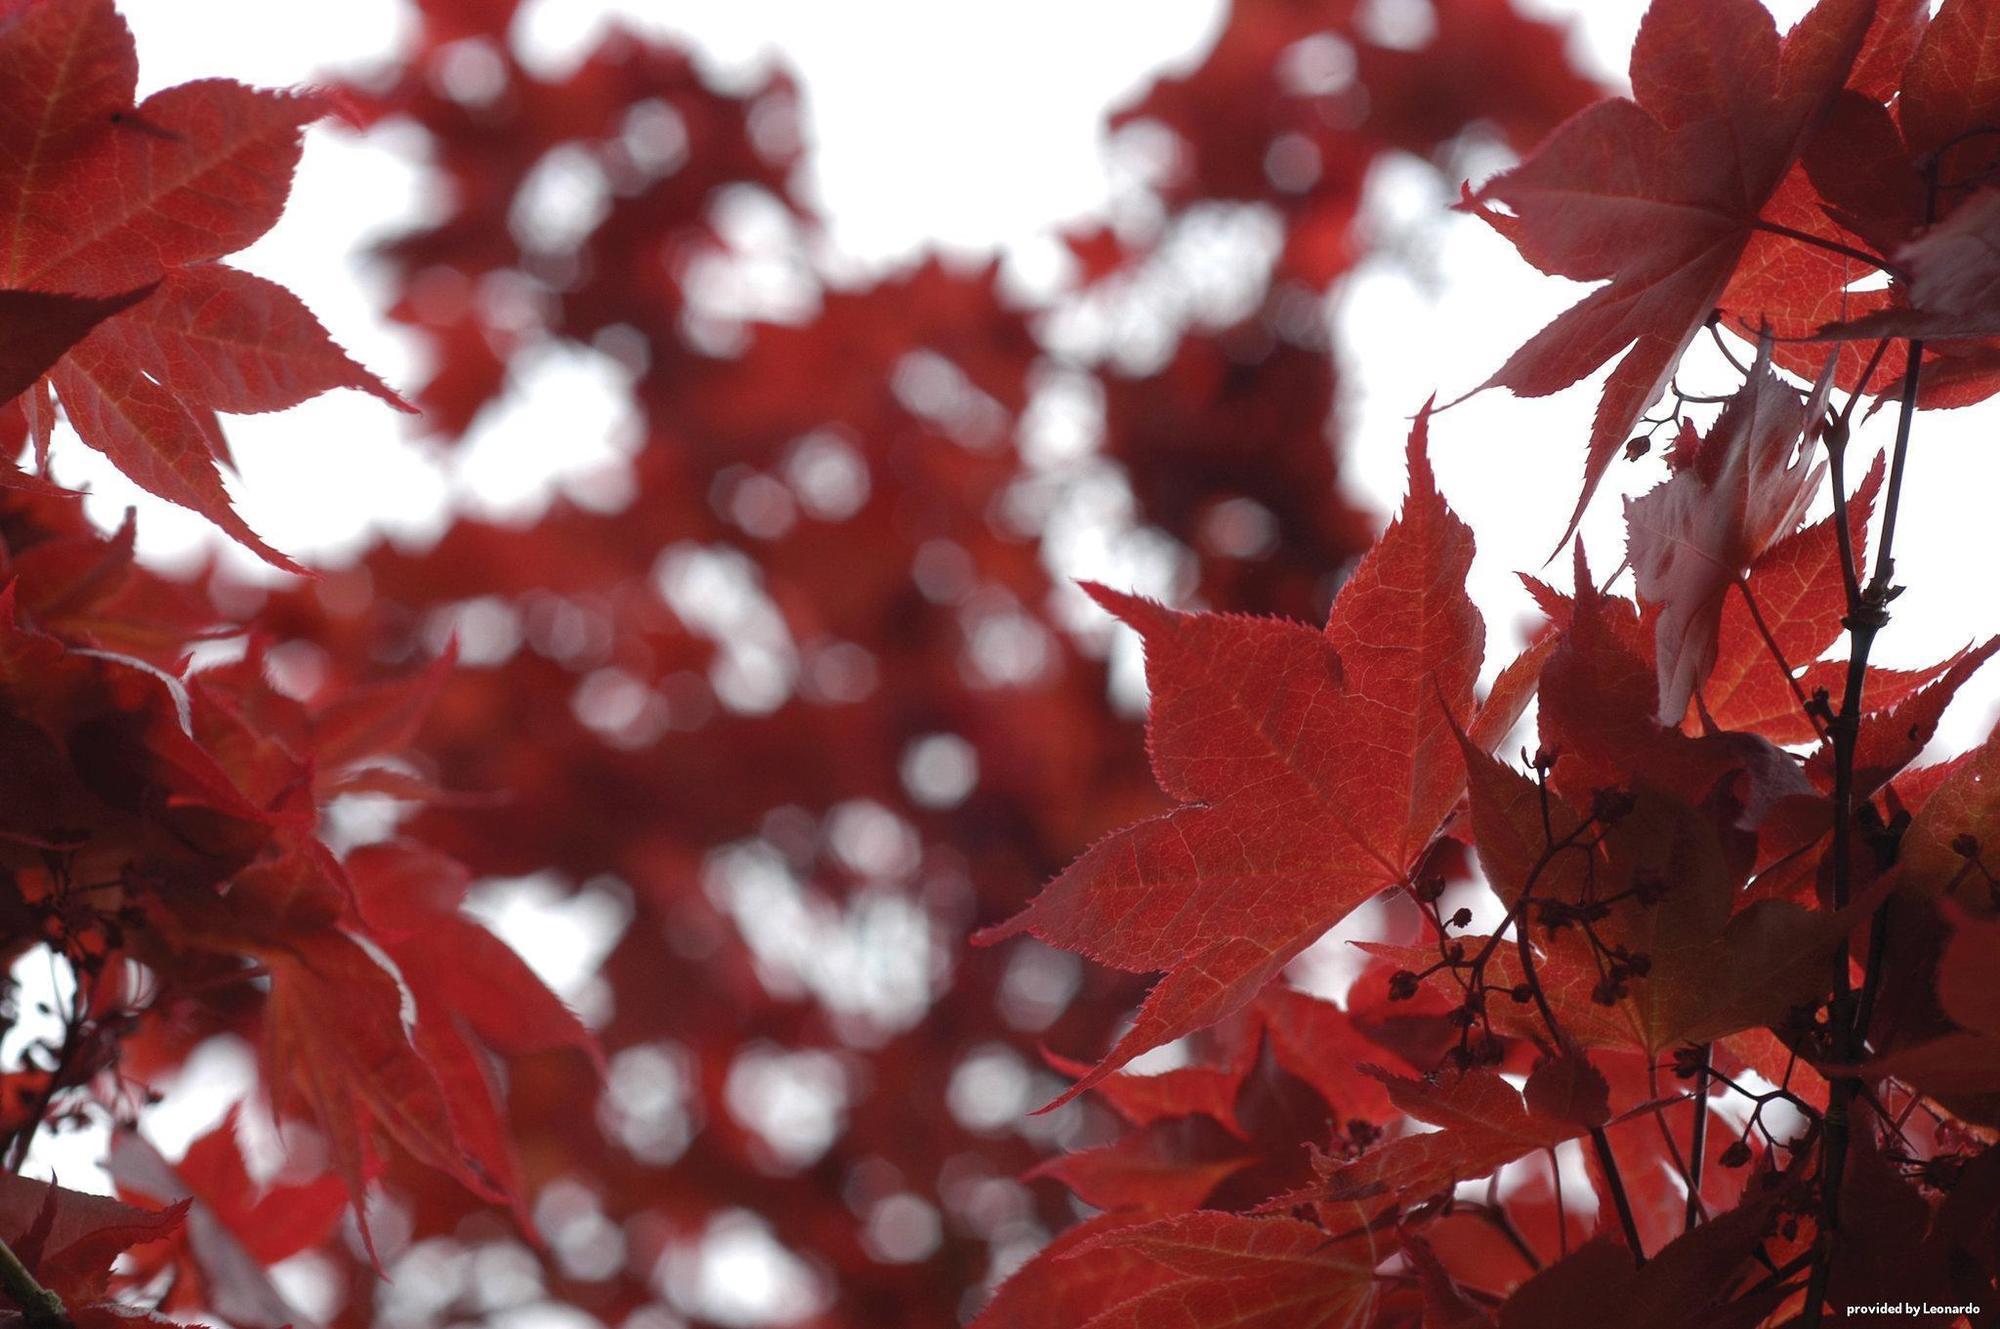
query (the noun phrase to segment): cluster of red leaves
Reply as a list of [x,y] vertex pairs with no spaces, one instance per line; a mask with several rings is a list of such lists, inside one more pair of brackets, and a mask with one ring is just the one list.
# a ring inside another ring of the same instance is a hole
[[[361,387],[400,407],[399,398],[336,347],[309,311],[284,288],[217,262],[262,236],[282,213],[306,125],[324,112],[318,99],[206,80],[168,88],[134,105],[138,64],[130,33],[109,0],[18,0],[6,8],[6,42],[0,50],[0,198],[0,352],[0,393],[18,404],[9,427],[31,434],[38,459],[46,461],[55,399],[79,437],[150,493],[202,513],[279,567],[296,567],[252,533],[230,506],[217,465],[230,459],[216,413],[275,412],[337,387]],[[47,491],[48,483],[9,465],[6,485]]]
[[[1560,72],[1560,33],[1492,3],[1451,7],[1421,50],[1376,43],[1357,7],[1239,4],[1207,62],[1130,110],[1171,130],[1176,159],[1162,228],[1102,237],[1112,252],[1066,300],[1147,311],[1178,284],[1173,240],[1219,208],[1282,208],[1300,259],[1252,276],[1248,305],[1223,325],[1175,316],[1150,367],[1056,353],[992,268],[926,262],[858,284],[815,275],[818,218],[794,192],[793,90],[782,77],[724,96],[682,54],[616,31],[567,72],[533,73],[507,47],[507,6],[435,3],[408,61],[352,90],[362,112],[422,127],[450,209],[386,249],[404,294],[395,312],[432,346],[437,372],[413,396],[446,436],[474,429],[517,372],[559,343],[592,347],[626,366],[641,427],[620,503],[561,498],[528,524],[462,520],[422,553],[387,548],[266,611],[271,632],[316,643],[334,679],[410,658],[459,628],[467,661],[445,684],[418,741],[440,785],[478,797],[420,814],[410,828],[488,877],[537,873],[630,914],[598,977],[614,1091],[593,1120],[560,1065],[512,1076],[514,1127],[537,1186],[572,1199],[537,1257],[547,1292],[613,1324],[640,1310],[703,1324],[720,1317],[675,1270],[746,1211],[812,1275],[814,1324],[929,1327],[974,1314],[994,1280],[1075,1212],[1056,1174],[1021,1183],[1054,1143],[1103,1136],[1107,1115],[1081,1103],[1051,1129],[1014,1112],[1056,1091],[1037,1047],[1099,1047],[1138,993],[1130,977],[1073,967],[1038,945],[967,953],[966,934],[1013,911],[1081,845],[1156,807],[1133,727],[1107,710],[1103,663],[1069,631],[1075,605],[1049,567],[1050,491],[1079,477],[1023,444],[1057,385],[1102,402],[1101,442],[1089,464],[1123,467],[1145,543],[1170,550],[1186,591],[1268,612],[1315,615],[1369,536],[1369,520],[1341,497],[1332,440],[1335,379],[1312,301],[1365,247],[1350,205],[1385,152],[1445,157],[1466,131],[1496,125],[1521,149],[1592,94],[1575,75],[1469,82],[1479,55]],[[730,324],[698,295],[743,262],[727,219],[751,206],[796,232],[789,261],[810,283],[803,315]],[[799,1151],[747,1099],[759,1067],[829,1067],[841,1116],[830,1138]],[[584,234],[553,238],[518,222],[540,166],[555,158],[602,175],[603,211]],[[412,1167],[388,1178],[426,1236],[478,1249],[508,1240],[462,1199]],[[1353,82],[1308,88],[1287,81],[1286,52],[1315,40],[1362,53]],[[1302,189],[1241,166],[1303,129],[1321,146],[1323,169]],[[1273,1067],[1263,1101],[1241,1107],[1275,1154],[1304,1085]],[[674,1069],[659,1123],[631,1121],[617,1086],[662,1062]],[[923,763],[935,751],[967,753],[976,780],[942,788]],[[460,1283],[435,1297],[439,1319],[480,1314],[481,1289]],[[369,1271],[349,1260],[350,1319],[368,1318]],[[843,951],[893,945],[903,952],[859,971],[837,967]],[[778,675],[774,696],[742,698],[746,663]],[[475,55],[500,75],[457,90],[448,75]],[[1317,1012],[1283,1007],[1306,1061]],[[609,1223],[622,1259],[571,1244]],[[1223,106],[1260,117],[1250,130],[1212,115]]]
[[[1578,544],[1571,595],[1531,581],[1548,625],[1477,700],[1482,625],[1463,587],[1474,547],[1433,483],[1419,416],[1404,511],[1343,584],[1322,633],[1285,621],[1176,611],[1106,591],[1098,599],[1145,638],[1154,775],[1180,806],[1098,842],[990,940],[1025,932],[1117,968],[1162,974],[1120,1039],[1067,1092],[1094,1092],[1127,1121],[1122,1137],[1045,1167],[1100,1213],[1045,1250],[1004,1287],[979,1324],[1391,1325],[1808,1325],[1874,1302],[1910,1303],[1935,1325],[1994,1302],[1999,1194],[1991,962],[2000,892],[1984,856],[2000,830],[1988,775],[2000,736],[1947,762],[1914,767],[1953,695],[2000,638],[1914,673],[1868,668],[1896,592],[1890,544],[1915,413],[1991,395],[2000,145],[2000,4],[1822,0],[1784,37],[1756,0],[1655,0],[1633,49],[1633,97],[1594,104],[1465,201],[1542,270],[1603,284],[1522,347],[1490,381],[1530,395],[1559,391],[1615,359],[1595,421],[1578,513],[1648,409],[1671,390],[1669,478],[1625,507],[1636,600],[1599,588]],[[1389,891],[1399,920],[1341,1006],[1319,1005],[1320,1041],[1303,1047],[1271,1022],[1289,961],[1360,905]],[[1759,353],[1705,434],[1672,380],[1694,338],[1711,325],[1745,334]],[[1880,459],[1849,492],[1850,437],[1862,402],[1901,397],[1887,498]],[[1232,1115],[1273,1071],[1319,1091],[1274,1145]],[[1492,755],[1533,694],[1539,741],[1525,771]],[[1186,1050],[1182,1068],[1145,1078],[1119,1068],[1170,1041]],[[1595,1192],[1594,1224],[1560,1195],[1564,1172]],[[1804,521],[1830,472],[1835,513]],[[1888,509],[1870,576],[1869,515]],[[1803,395],[1775,370],[1818,379]]]
[[[0,1070],[9,1163],[47,1127],[110,1119],[123,1206],[40,1187],[0,1202],[1,1238],[78,1319],[139,1304],[273,1327],[292,1317],[268,1266],[312,1251],[330,1323],[461,1321],[555,1298],[610,1324],[741,1321],[701,1263],[718,1238],[754,1226],[796,1267],[794,1319],[826,1326],[1561,1324],[1754,1325],[1853,1301],[1993,1299],[2000,1016],[1982,960],[2000,917],[1991,744],[1912,770],[1953,692],[2000,641],[1905,674],[1829,657],[1849,625],[1879,631],[1891,587],[1863,573],[1882,469],[1845,491],[1857,401],[1903,391],[1912,409],[1990,394],[2000,3],[1825,0],[1784,39],[1754,0],[1659,0],[1640,32],[1631,99],[1600,102],[1560,58],[1561,33],[1496,0],[1436,0],[1421,40],[1384,35],[1377,5],[1240,0],[1205,60],[1119,114],[1168,131],[1159,225],[1075,237],[1079,304],[1162,317],[1179,237],[1229,208],[1281,219],[1284,243],[1226,327],[1172,313],[1149,369],[1064,346],[985,269],[929,261],[860,283],[819,273],[788,81],[719,93],[685,54],[617,31],[566,73],[531,73],[508,46],[512,3],[425,0],[406,56],[343,100],[428,138],[440,213],[387,248],[405,321],[436,354],[416,400],[442,438],[459,437],[557,347],[613,358],[629,379],[640,440],[619,475],[518,524],[462,519],[428,550],[380,549],[228,623],[199,591],[150,576],[35,472],[0,476],[7,593],[0,693],[14,747],[0,819],[11,959],[46,946],[76,979],[61,1038]],[[135,479],[267,553],[226,505],[217,412],[278,409],[340,385],[395,400],[279,289],[215,264],[276,218],[314,101],[199,83],[132,105],[131,46],[107,0],[29,0],[0,7],[0,191],[15,189],[0,349],[19,447],[45,450],[54,410]],[[1668,478],[1629,507],[1636,600],[1598,589],[1579,549],[1571,594],[1532,582],[1548,626],[1479,693],[1486,632],[1464,589],[1474,542],[1431,476],[1426,412],[1409,441],[1410,498],[1379,541],[1337,490],[1333,374],[1314,304],[1365,250],[1362,184],[1387,152],[1446,161],[1469,132],[1530,150],[1466,202],[1547,272],[1607,283],[1508,361],[1495,384],[1555,392],[1618,358],[1588,451],[1585,499],[1708,324],[1761,341],[1741,389],[1704,433],[1675,404]],[[1153,781],[1051,565],[1064,531],[1054,492],[1125,487],[1131,548],[1166,550],[1174,595],[1285,618],[1182,613],[1109,589],[1093,594],[1146,640]],[[286,1122],[292,1160],[274,1174],[245,1162],[232,1118],[171,1163],[136,1135],[148,1084],[226,1034],[263,1048],[257,1110]],[[535,875],[620,923],[588,996],[594,1037],[463,907],[480,879]],[[747,321],[712,300],[753,262],[730,219],[751,208],[785,230],[803,313]],[[1390,920],[1344,1002],[1289,987],[1289,962],[1366,901]],[[523,223],[550,162],[601,185],[599,213],[573,234]],[[1101,403],[1101,435],[1077,462],[1033,439],[1078,398]],[[389,800],[401,814],[391,837],[330,843],[326,809]],[[1525,771],[1494,757],[1536,697],[1540,749]],[[1821,446],[1840,503],[1811,525]],[[240,640],[232,662],[190,668],[193,645]],[[1125,1063],[1172,1043],[1182,1064],[1142,1076]],[[801,1094],[830,1125],[786,1130]]]
[[[0,495],[0,722],[6,749],[0,833],[7,963],[44,950],[58,971],[59,1034],[24,1040],[4,1070],[0,1150],[16,1173],[39,1130],[108,1124],[117,1134],[110,1170],[123,1189],[169,1207],[145,1210],[7,1176],[5,1236],[22,1270],[4,1279],[17,1302],[31,1277],[77,1321],[117,1321],[133,1304],[112,1296],[173,1265],[187,1275],[152,1280],[151,1312],[200,1307],[247,1326],[296,1322],[265,1267],[327,1240],[350,1199],[361,1202],[393,1156],[417,1158],[487,1204],[527,1209],[498,1072],[508,1060],[565,1049],[576,1074],[590,1075],[595,1040],[513,953],[461,910],[470,876],[439,851],[395,839],[343,851],[322,817],[339,799],[422,788],[406,757],[451,659],[305,698],[273,686],[266,639],[229,622],[197,592],[134,565],[132,525],[109,537],[91,526],[73,495],[10,460],[30,444],[44,462],[57,407],[79,437],[145,488],[197,511],[283,567],[230,509],[217,466],[228,458],[215,413],[277,410],[343,385],[397,397],[337,349],[305,308],[283,288],[214,262],[268,230],[281,212],[314,100],[210,80],[167,89],[134,106],[137,55],[111,0],[45,0],[0,11],[0,212],[6,216],[0,355],[14,445]],[[173,1168],[133,1132],[146,1105],[200,1043],[227,1034],[259,1047],[260,1112],[295,1127],[298,1177],[252,1179],[227,1122]],[[194,652],[232,638],[242,647],[229,662],[194,668]],[[113,1280],[112,1258],[143,1243],[146,1257]],[[355,1232],[372,1251],[369,1216],[357,1206]]]
[[[1005,912],[1079,844],[1151,805],[1126,725],[1105,711],[1103,667],[1064,632],[1030,502],[1045,477],[1014,437],[1051,358],[996,273],[928,264],[860,289],[822,285],[807,323],[745,326],[729,355],[692,334],[691,272],[732,256],[719,209],[752,190],[812,229],[788,185],[797,156],[784,80],[736,97],[710,90],[683,54],[616,33],[566,78],[537,80],[506,53],[512,5],[428,3],[406,63],[344,99],[356,116],[412,120],[433,138],[446,217],[389,249],[405,290],[396,312],[433,342],[437,373],[416,395],[435,433],[454,438],[504,391],[515,359],[565,339],[624,355],[646,429],[623,511],[563,501],[527,530],[464,521],[422,556],[387,549],[243,616],[241,587],[210,597],[135,565],[131,525],[106,537],[44,472],[57,417],[134,480],[289,569],[232,511],[220,414],[280,410],[338,386],[401,399],[343,354],[285,289],[218,263],[273,225],[320,99],[206,80],[135,101],[136,52],[111,0],[11,0],[0,9],[0,384],[11,457],[0,477],[0,699],[9,746],[0,830],[8,961],[45,950],[59,974],[55,1035],[27,1039],[0,1073],[0,1152],[18,1173],[38,1133],[109,1124],[120,1203],[7,1176],[5,1314],[41,1324],[52,1296],[76,1325],[195,1310],[251,1327],[300,1321],[269,1269],[312,1252],[327,1320],[373,1322],[382,1273],[423,1240],[527,1253],[550,1292],[614,1322],[659,1300],[695,1321],[706,1309],[656,1272],[731,1212],[756,1212],[821,1284],[822,1323],[932,1325],[967,1313],[1000,1262],[1068,1219],[1058,1187],[1015,1182],[1047,1149],[1043,1136],[947,1112],[972,1050],[1097,1042],[1131,995],[1128,981],[955,956],[970,924]],[[1303,115],[1338,162],[1308,194],[1318,260],[1273,279],[1254,313],[1231,326],[1188,325],[1170,361],[1145,374],[1072,364],[1104,385],[1106,454],[1132,468],[1142,519],[1184,544],[1192,578],[1235,601],[1312,613],[1368,526],[1337,494],[1326,350],[1283,309],[1298,276],[1324,286],[1360,248],[1337,210],[1383,150],[1433,152],[1485,119],[1526,141],[1585,98],[1573,76],[1495,87],[1440,115],[1433,94],[1493,39],[1547,57],[1557,35],[1490,3],[1451,16],[1431,54],[1367,45],[1349,12],[1305,18],[1247,5],[1207,67],[1143,112],[1174,127],[1189,154],[1170,204],[1268,197],[1229,179],[1231,131],[1183,118],[1186,100],[1271,106],[1270,141]],[[631,916],[598,981],[614,1090],[594,1113],[599,1041],[463,906],[476,877],[535,872],[628,904]],[[752,917],[716,880],[747,849],[807,886],[805,919],[860,934],[892,905],[915,917],[917,993],[884,1010],[751,950]],[[279,1122],[286,1160],[248,1163],[234,1113],[172,1162],[143,1138],[144,1109],[200,1049],[237,1037],[261,1049],[251,1113]],[[660,593],[656,567],[729,553],[778,617],[790,686],[776,708],[732,702],[724,681],[731,629]],[[834,1064],[848,1100],[832,1146],[799,1162],[762,1134],[729,1086],[745,1063],[806,1053]],[[512,224],[534,169],[556,150],[586,153],[612,200],[587,235],[553,250]],[[1340,95],[1284,87],[1275,63],[1302,38],[1344,34],[1363,45],[1368,87],[1397,113],[1333,112]],[[953,794],[910,774],[912,754],[942,734],[970,752],[978,779]],[[861,813],[917,840],[913,862],[885,867],[836,829]],[[405,811],[401,833],[362,842],[328,812],[386,798]],[[928,1248],[877,1235],[899,1199],[944,1219]],[[509,1309],[485,1287],[434,1288],[436,1315]],[[469,55],[498,63],[498,87],[468,96],[449,75]],[[1238,1127],[1297,1095],[1272,1071],[1265,1099],[1229,1109]],[[584,700],[615,685],[643,699],[611,725]],[[1318,1015],[1277,1002],[1267,1018],[1304,1045]],[[453,627],[476,648],[469,668],[453,668]],[[1148,246],[1119,245],[1119,266],[1144,267]],[[925,356],[945,387],[912,387]]]

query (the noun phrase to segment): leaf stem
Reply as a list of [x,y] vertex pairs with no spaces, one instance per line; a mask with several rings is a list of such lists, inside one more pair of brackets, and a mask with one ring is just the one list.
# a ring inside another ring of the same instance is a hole
[[1627,1242],[1631,1250],[1635,1265],[1644,1266],[1646,1258],[1631,1204],[1623,1183],[1621,1174],[1605,1130],[1602,1126],[1590,1128],[1589,1135],[1608,1186]]
[[1892,339],[1884,338],[1877,343],[1861,374],[1856,388],[1837,418],[1828,423],[1821,436],[1827,453],[1834,508],[1835,531],[1847,604],[1851,610],[1860,600],[1860,570],[1856,555],[1850,521],[1845,474],[1845,459],[1853,415]]
[[1783,676],[1801,709],[1822,739],[1826,736],[1823,724],[1805,693],[1784,652],[1775,639],[1755,599],[1746,576],[1738,575],[1735,583],[1745,603],[1752,620],[1777,668]]
[[1545,1265],[1498,1199],[1497,1193],[1498,1173],[1489,1180],[1485,1202],[1477,1211],[1509,1244],[1521,1257],[1532,1272],[1539,1272]]
[[1907,280],[1907,273],[1886,257],[1779,223],[1760,218],[1752,224],[1752,229],[1774,234],[1856,260],[1901,280]]
[[[1589,1128],[1589,1135],[1635,1264],[1643,1267],[1646,1257],[1635,1215],[1607,1134],[1601,1125]],[[1528,899],[1528,888],[1524,887],[1522,895],[1517,899],[1514,922],[1519,959],[1523,980],[1533,994],[1534,1001],[1558,1049],[1567,1048],[1569,1044],[1543,991],[1535,967],[1525,911],[1518,907]],[[1549,862],[1562,846],[1552,843],[1544,852],[1543,863]],[[1542,794],[1546,804],[1546,785]]]
[[68,1313],[60,1297],[41,1285],[5,1241],[0,1239],[0,1287],[21,1309],[28,1324],[36,1327],[68,1325]]
[[1709,1116],[1708,1092],[1710,1075],[1711,1048],[1705,1044],[1701,1047],[1701,1064],[1696,1078],[1694,1092],[1694,1115],[1691,1134],[1691,1152],[1687,1176],[1688,1195],[1683,1231],[1690,1231],[1704,1215],[1700,1196]]

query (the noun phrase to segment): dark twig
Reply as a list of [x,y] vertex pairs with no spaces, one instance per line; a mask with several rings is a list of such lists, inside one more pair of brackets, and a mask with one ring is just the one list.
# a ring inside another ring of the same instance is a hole
[[[1909,341],[1880,542],[1873,575],[1852,602],[1846,620],[1850,635],[1850,654],[1842,704],[1832,728],[1834,763],[1832,882],[1834,908],[1843,910],[1852,899],[1853,873],[1851,842],[1855,809],[1854,766],[1869,655],[1876,636],[1888,622],[1888,603],[1893,597],[1893,548],[1909,445],[1918,400],[1924,343]],[[1824,1120],[1820,1171],[1821,1215],[1801,1323],[1808,1329],[1817,1329],[1822,1320],[1835,1240],[1840,1227],[1842,1186],[1851,1130],[1851,1116],[1861,1081],[1849,1074],[1832,1080]],[[1886,905],[1876,911],[1868,964],[1858,1008],[1849,982],[1849,947],[1844,938],[1835,952],[1830,1023],[1836,1059],[1849,1066],[1859,1060],[1867,1031],[1860,1020],[1862,1010],[1871,1013],[1881,966]],[[1936,179],[1932,164],[1929,212],[1935,209]]]
[[1702,1217],[1701,1189],[1708,1122],[1710,1111],[1708,1100],[1711,1052],[1708,1045],[1702,1045],[1700,1067],[1695,1080],[1690,1164],[1686,1175],[1688,1192],[1684,1231],[1692,1229]]
[[0,1240],[0,1287],[21,1310],[28,1325],[41,1329],[52,1329],[69,1323],[68,1314],[60,1297],[42,1286],[4,1240]]

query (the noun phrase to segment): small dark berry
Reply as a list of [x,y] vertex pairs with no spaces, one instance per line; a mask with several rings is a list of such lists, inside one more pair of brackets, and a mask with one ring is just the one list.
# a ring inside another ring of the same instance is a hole
[[1722,1166],[1730,1168],[1739,1168],[1748,1164],[1752,1157],[1752,1152],[1746,1141],[1739,1139],[1731,1144],[1723,1151],[1718,1160]]
[[1607,826],[1615,824],[1629,814],[1637,804],[1633,795],[1624,790],[1613,788],[1601,788],[1593,791],[1591,812],[1594,819]]

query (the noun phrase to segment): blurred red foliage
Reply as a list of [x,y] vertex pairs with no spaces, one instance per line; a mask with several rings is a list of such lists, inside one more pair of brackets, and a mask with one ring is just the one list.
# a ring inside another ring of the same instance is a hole
[[[1336,380],[1321,307],[1370,242],[1353,209],[1376,159],[1405,151],[1446,165],[1469,132],[1524,147],[1594,92],[1562,59],[1560,34],[1495,2],[1441,6],[1436,35],[1412,50],[1373,44],[1342,5],[1238,4],[1215,48],[1192,74],[1157,85],[1113,121],[1156,120],[1175,145],[1155,226],[1118,238],[1118,270],[1054,301],[1152,321],[1145,367],[1054,349],[996,270],[935,258],[857,285],[814,276],[815,215],[789,186],[797,166],[796,90],[781,74],[735,96],[712,91],[686,55],[615,34],[557,84],[517,65],[493,7],[433,4],[406,64],[354,92],[369,117],[406,117],[428,131],[446,213],[386,248],[406,295],[395,311],[434,346],[438,372],[414,397],[447,435],[464,429],[503,392],[510,362],[554,342],[590,344],[630,365],[643,438],[630,460],[629,497],[610,510],[564,497],[527,525],[462,520],[421,554],[387,549],[264,611],[268,631],[317,643],[337,679],[405,669],[456,628],[471,658],[446,683],[417,743],[438,787],[480,797],[439,801],[405,828],[487,876],[550,872],[564,887],[619,898],[631,916],[602,970],[600,1036],[614,1067],[665,1048],[685,1078],[687,1138],[634,1155],[635,1125],[590,1112],[567,1061],[517,1063],[509,1082],[513,1121],[532,1182],[576,1181],[625,1236],[625,1261],[610,1275],[566,1261],[560,1232],[542,1259],[551,1294],[613,1323],[659,1298],[658,1259],[730,1211],[749,1210],[814,1274],[823,1325],[949,1325],[976,1309],[993,1279],[1067,1222],[1071,1205],[1054,1181],[1015,1183],[1051,1146],[1105,1138],[1094,1108],[1020,1119],[1059,1088],[1037,1049],[1101,1049],[1139,991],[1129,979],[1072,965],[1037,945],[967,952],[968,930],[1011,913],[1082,846],[1158,806],[1134,727],[1108,707],[1101,645],[1074,632],[1077,601],[1052,573],[1063,491],[1080,477],[1133,496],[1127,543],[1170,538],[1176,589],[1236,608],[1318,617],[1373,524],[1338,488]],[[790,267],[809,287],[802,318],[726,326],[690,290],[702,266],[743,263],[720,216],[749,196],[790,218]],[[1286,238],[1275,266],[1245,255],[1244,305],[1224,323],[1158,303],[1179,282],[1173,240],[1219,205],[1279,217]],[[832,1136],[791,1160],[744,1117],[749,1068],[805,1053],[827,1058],[843,1104]],[[530,172],[555,148],[580,149],[611,187],[596,227],[556,248],[510,224]],[[1057,394],[1102,402],[1101,444],[1077,461],[1032,447],[1033,415]],[[414,1171],[394,1173],[426,1232],[465,1231],[474,1200]],[[499,90],[473,103],[443,91],[439,64],[468,40],[500,60]],[[1353,58],[1339,80],[1299,83],[1300,45]],[[676,126],[668,162],[634,149],[655,120]],[[1310,182],[1277,164],[1301,134],[1318,164]],[[1476,60],[1535,76],[1465,79]]]

